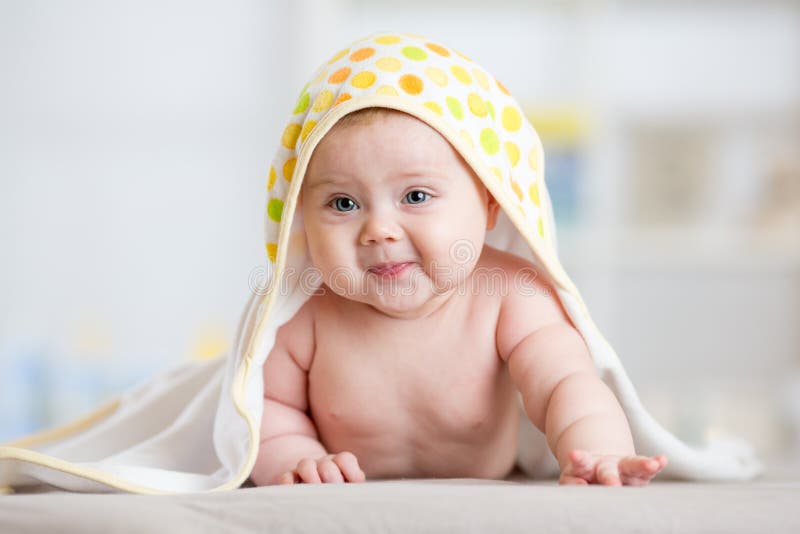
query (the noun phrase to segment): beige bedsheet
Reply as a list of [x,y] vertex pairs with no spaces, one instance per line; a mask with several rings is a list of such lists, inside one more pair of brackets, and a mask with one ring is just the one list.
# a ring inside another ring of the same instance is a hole
[[0,533],[49,532],[114,533],[133,532],[336,532],[365,533],[388,532],[576,532],[652,533],[671,532],[767,533],[772,532],[800,533],[800,478],[775,469],[763,479],[747,483],[711,484],[657,481],[646,487],[563,487],[552,481],[530,481],[516,475],[502,482],[470,479],[375,481],[358,484],[245,488],[226,493],[166,496],[149,496],[118,494],[74,494],[59,492],[19,494],[0,497]]

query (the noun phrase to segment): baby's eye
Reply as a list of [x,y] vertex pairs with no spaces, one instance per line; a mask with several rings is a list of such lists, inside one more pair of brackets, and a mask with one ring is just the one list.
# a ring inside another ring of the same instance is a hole
[[409,204],[419,204],[425,202],[431,195],[423,191],[419,190],[413,190],[406,194],[405,198]]
[[346,212],[351,211],[357,207],[353,200],[347,197],[340,196],[335,198],[328,204],[338,211],[342,212]]

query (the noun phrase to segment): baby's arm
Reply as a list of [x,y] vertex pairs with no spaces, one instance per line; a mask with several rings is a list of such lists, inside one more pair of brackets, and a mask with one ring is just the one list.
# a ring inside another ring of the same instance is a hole
[[278,330],[275,344],[264,365],[264,410],[261,426],[261,440],[257,459],[251,477],[255,485],[288,484],[298,482],[336,482],[364,480],[364,474],[359,467],[356,457],[347,451],[334,455],[328,453],[318,439],[316,428],[308,415],[307,374],[313,354],[313,326],[308,308],[303,308],[288,322]]
[[666,458],[660,456],[654,459],[635,455],[633,440],[626,417],[614,394],[599,377],[582,336],[570,323],[557,298],[546,284],[536,280],[530,284],[534,294],[527,296],[515,290],[504,300],[498,324],[497,341],[501,357],[508,362],[510,375],[523,398],[526,413],[536,427],[542,431],[562,470],[561,482],[569,484],[600,483],[612,485],[645,483],[666,465]]

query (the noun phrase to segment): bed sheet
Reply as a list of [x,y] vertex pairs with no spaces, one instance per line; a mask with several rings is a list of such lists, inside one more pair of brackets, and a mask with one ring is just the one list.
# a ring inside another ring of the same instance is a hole
[[655,481],[646,487],[560,487],[555,480],[533,481],[516,474],[505,480],[456,479],[369,481],[357,484],[251,487],[223,493],[159,496],[119,494],[80,494],[38,489],[36,493],[20,493],[0,498],[0,532],[168,532],[344,532],[353,533],[398,532],[613,532],[621,534],[639,532],[717,532],[732,533],[800,532],[800,477],[780,476],[786,472],[776,471],[760,480],[746,483],[697,483]]

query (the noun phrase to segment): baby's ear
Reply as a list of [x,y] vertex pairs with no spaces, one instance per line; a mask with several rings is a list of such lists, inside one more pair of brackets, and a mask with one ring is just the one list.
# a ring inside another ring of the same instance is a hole
[[491,230],[495,228],[500,207],[499,204],[492,194],[487,190],[488,201],[487,222],[487,230]]

